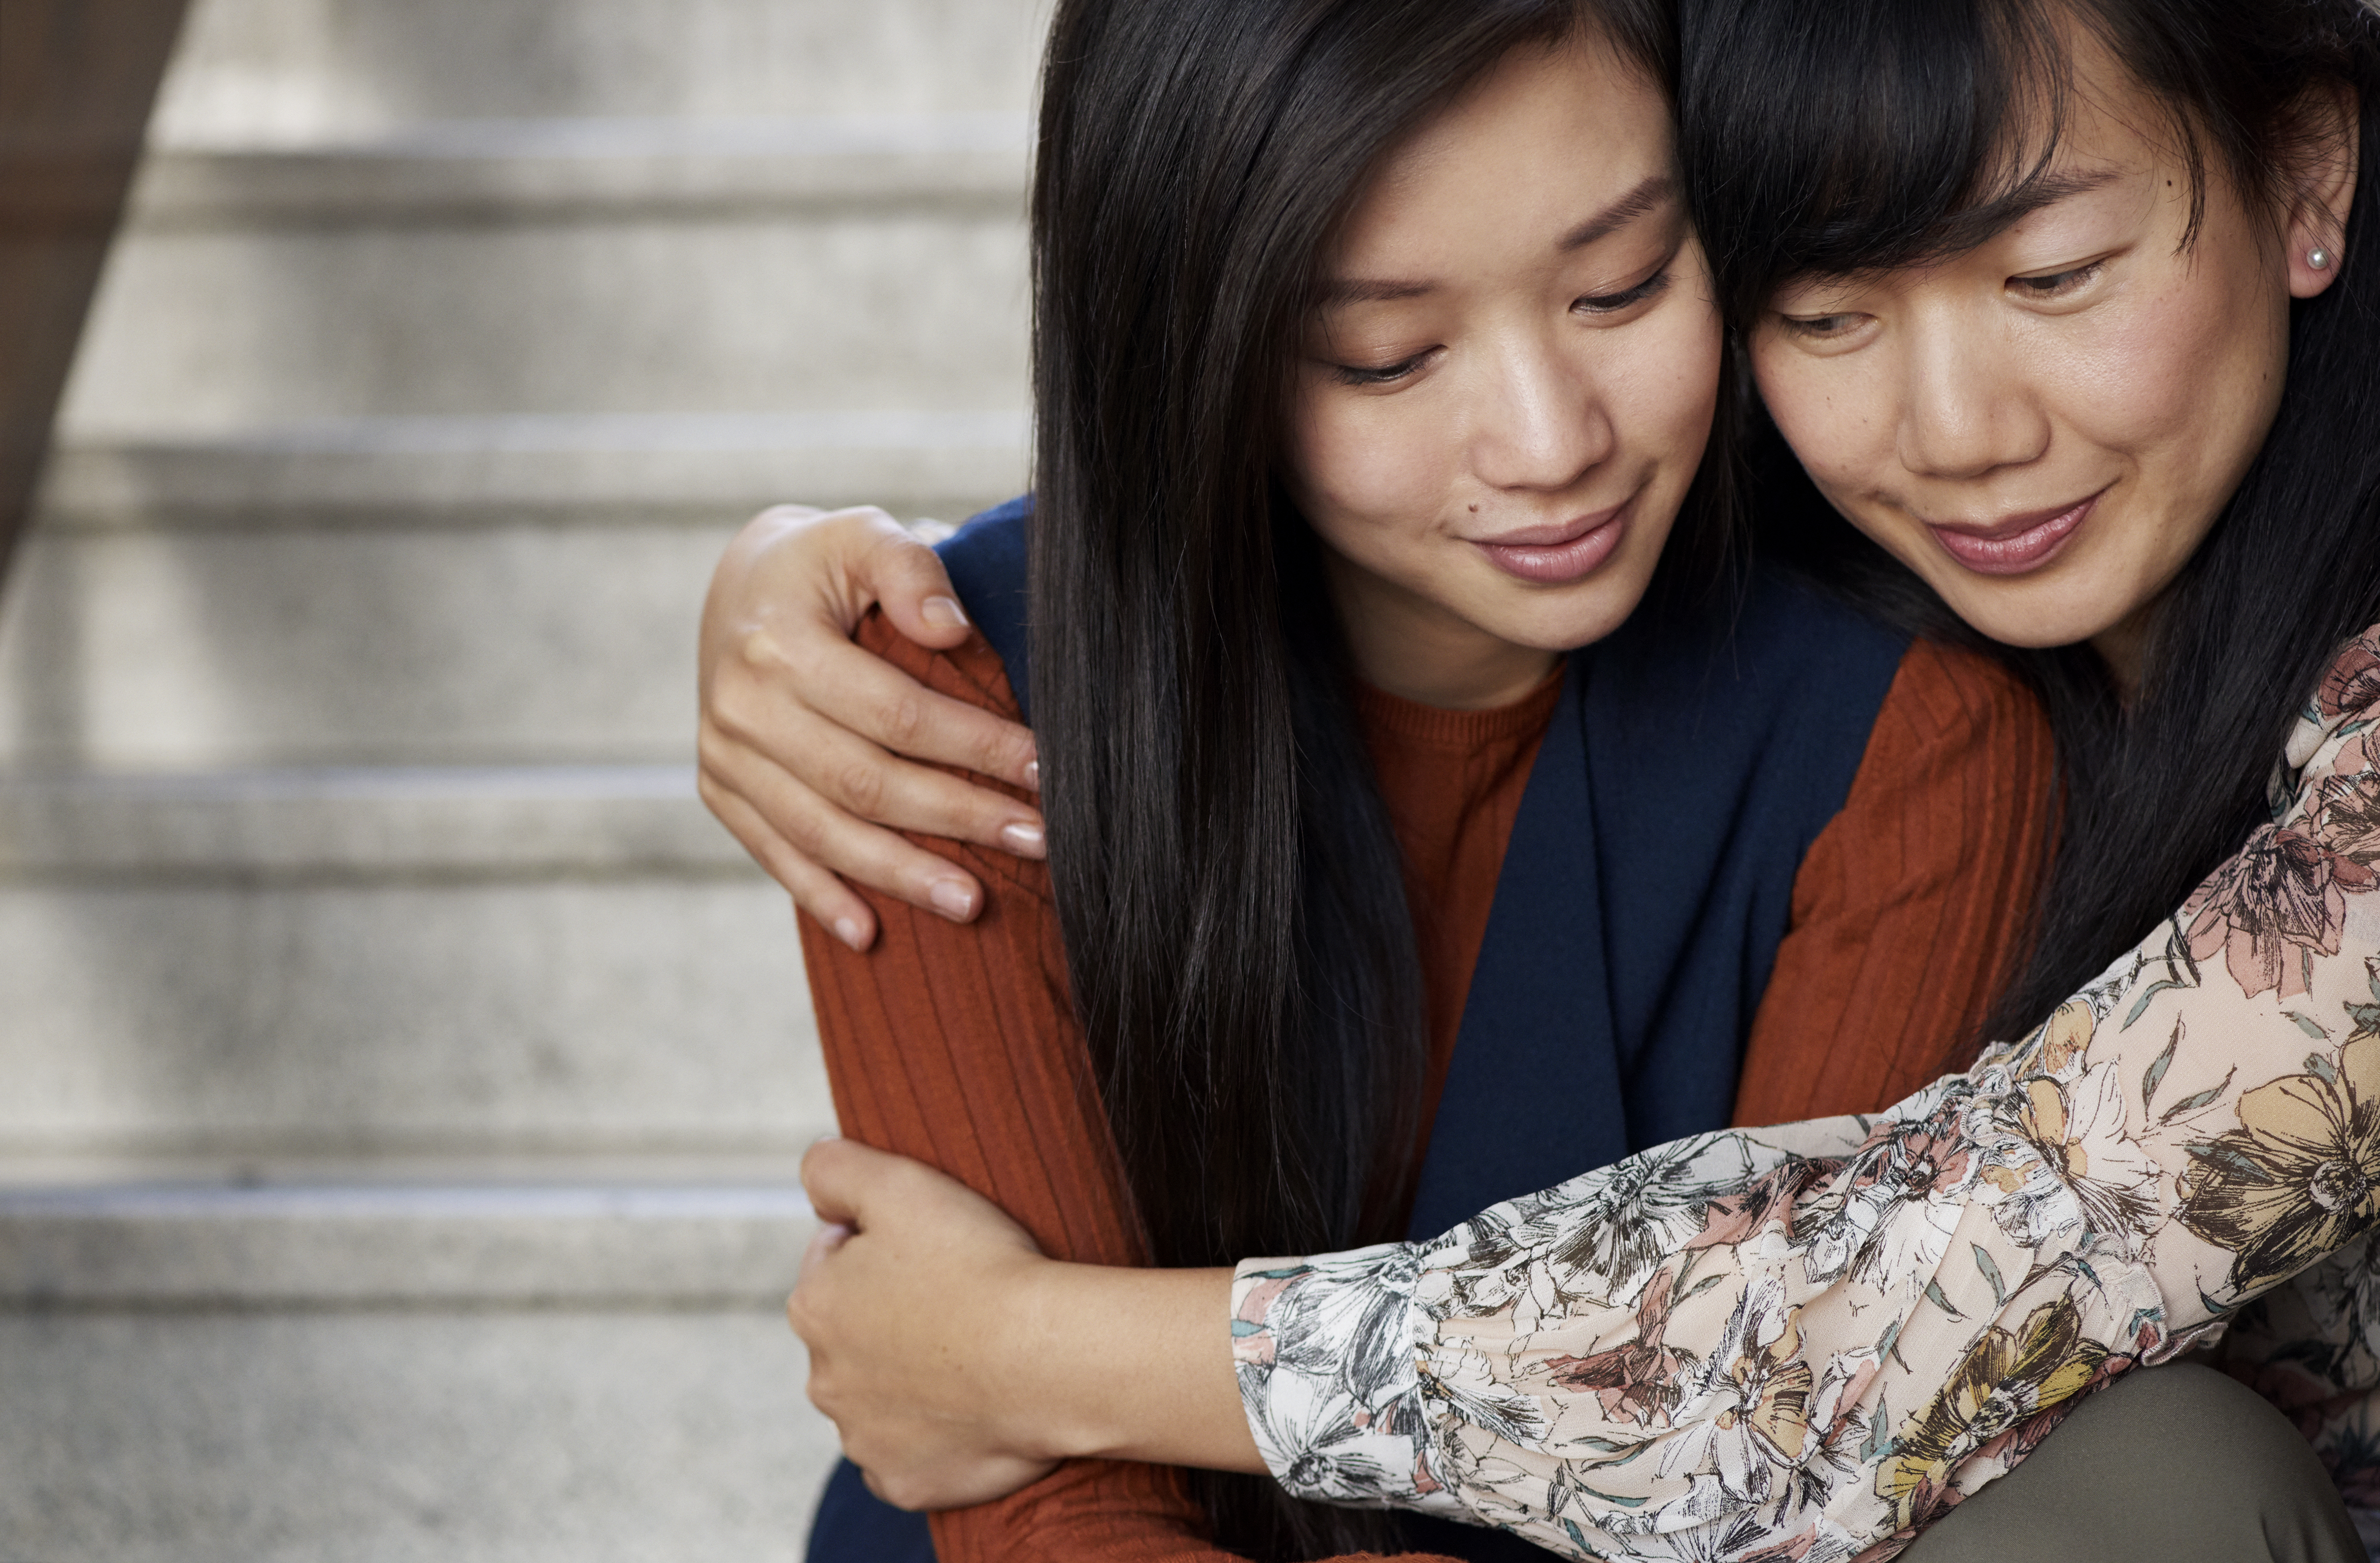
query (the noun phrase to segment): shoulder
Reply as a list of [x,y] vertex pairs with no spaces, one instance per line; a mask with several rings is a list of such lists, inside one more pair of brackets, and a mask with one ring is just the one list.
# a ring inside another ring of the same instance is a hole
[[[2047,716],[2034,690],[2013,670],[1988,655],[1922,639],[1909,644],[1879,713],[1865,771],[1887,765],[1938,771],[1945,763],[1978,766],[2027,791],[2046,793],[2055,769],[2054,739]],[[1922,779],[1904,775],[1903,784]]]
[[1805,682],[1823,683],[1842,670],[1855,668],[1889,678],[1911,644],[1911,636],[1783,568],[1755,561],[1726,634],[1738,654],[1787,653],[1791,665],[1804,671]]
[[953,651],[942,652],[918,645],[897,630],[879,610],[871,609],[854,634],[856,643],[931,690],[1014,721],[1022,721],[1021,708],[1002,657],[979,633]]
[[1028,618],[1029,544],[1032,501],[1029,495],[1014,499],[973,517],[936,549],[965,607],[989,646],[1007,670],[1010,686],[1021,712],[1028,708],[1030,686]]
[[1024,642],[1027,565],[1026,526],[1031,511],[1030,497],[1020,497],[973,517],[935,548],[978,634],[950,653],[925,648],[901,635],[879,611],[871,610],[856,631],[855,640],[861,646],[930,690],[1014,721],[1024,722],[1027,649]]
[[1797,819],[1815,810],[1819,825],[1840,807],[1909,643],[1908,637],[1773,568],[1756,563],[1731,589],[1648,604],[1613,641],[1595,649],[1596,681],[1609,700],[1626,708],[1633,729],[1690,745],[1703,763],[1760,776],[1762,795],[1772,801],[1791,795]]
[[1666,587],[1597,651],[1597,660],[1627,665],[1632,681],[1692,686],[1703,701],[1735,693],[1767,709],[1779,703],[1858,709],[1862,717],[1872,716],[1909,643],[1909,637],[1772,565],[1756,560],[1728,588]]

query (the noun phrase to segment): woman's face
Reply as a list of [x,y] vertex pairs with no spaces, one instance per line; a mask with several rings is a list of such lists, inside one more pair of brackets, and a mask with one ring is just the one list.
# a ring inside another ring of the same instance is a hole
[[2283,385],[2290,299],[2320,292],[2337,270],[2309,265],[2309,250],[2338,250],[2340,222],[2352,184],[2351,145],[2309,169],[2293,211],[2272,212],[2208,167],[2201,227],[2189,235],[2193,180],[2159,106],[2105,54],[2079,51],[2076,103],[2050,173],[2055,198],[1974,250],[1935,264],[1864,276],[1803,279],[1782,289],[1752,335],[1754,372],[1771,414],[1820,490],[1857,527],[1923,577],[1962,618],[1998,641],[2031,647],[2094,641],[2123,682],[2134,682],[2146,614],[2204,538],[2268,433]]
[[1638,604],[1705,447],[1713,411],[1722,336],[1701,253],[1687,226],[1674,177],[1670,108],[1662,93],[1596,40],[1551,50],[1524,49],[1390,154],[1368,184],[1331,252],[1296,376],[1291,445],[1291,487],[1330,556],[1332,585],[1361,672],[1390,691],[1442,706],[1482,707],[1518,698],[1548,672],[1554,653],[1608,635]]

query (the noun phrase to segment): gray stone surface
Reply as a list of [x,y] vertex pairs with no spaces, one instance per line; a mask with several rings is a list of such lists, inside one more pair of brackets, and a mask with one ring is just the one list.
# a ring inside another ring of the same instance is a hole
[[0,762],[21,768],[177,769],[340,763],[500,763],[544,760],[682,762],[690,754],[694,715],[694,626],[710,568],[731,529],[504,527],[467,530],[128,531],[35,535],[9,582],[0,629]]
[[78,1146],[143,1153],[379,1154],[795,1150],[832,1127],[785,897],[765,882],[593,875],[581,879],[296,884],[23,882],[0,885],[0,991],[11,995],[0,1039],[0,1153],[55,1154]]
[[729,529],[771,500],[871,501],[947,520],[1018,489],[1026,456],[1023,184],[1040,5],[1007,0],[196,0],[73,385],[34,531],[0,606],[0,1563],[288,1563],[793,1559],[832,1448],[779,1306],[810,1226],[795,1166],[832,1117],[787,907],[691,798],[692,635],[705,578]]
[[624,118],[443,120],[309,146],[274,141],[162,147],[145,165],[132,203],[141,227],[353,223],[384,226],[400,219],[468,217],[486,222],[657,214],[829,215],[854,210],[943,210],[956,215],[1016,217],[1032,133],[1027,116],[1016,112],[958,114],[938,111],[921,114],[802,115],[747,120]]
[[140,530],[421,530],[498,524],[727,526],[791,493],[817,502],[874,500],[906,516],[959,517],[1023,487],[1029,424],[1024,411],[913,410],[769,413],[558,413],[476,416],[380,415],[202,431],[152,429],[106,436],[71,430],[51,458],[40,503],[43,532]]
[[817,215],[666,212],[599,220],[566,214],[498,224],[399,213],[404,221],[225,227],[134,226],[111,261],[63,413],[68,430],[109,433],[153,427],[235,432],[247,423],[339,414],[931,409],[1010,411],[1022,405],[1026,302],[1021,213],[890,207]]
[[274,138],[308,141],[443,119],[605,116],[727,119],[787,114],[1024,112],[1030,102],[1047,0],[219,0],[194,7],[182,54],[161,104],[158,135],[170,144]]
[[692,766],[662,764],[261,771],[164,775],[56,773],[0,776],[0,878],[312,880],[410,877],[489,878],[673,871],[758,881],[744,851],[699,803]]
[[815,1220],[795,1182],[766,1184],[410,1184],[382,1181],[249,1186],[183,1184],[0,1189],[0,1312],[67,1306],[287,1309],[401,1304],[408,1309],[537,1305],[575,1309],[776,1307],[793,1285]]
[[802,1398],[803,1353],[775,1309],[588,1312],[549,1310],[17,1313],[0,1323],[0,1529],[8,1558],[45,1563],[792,1563],[832,1449],[832,1430]]

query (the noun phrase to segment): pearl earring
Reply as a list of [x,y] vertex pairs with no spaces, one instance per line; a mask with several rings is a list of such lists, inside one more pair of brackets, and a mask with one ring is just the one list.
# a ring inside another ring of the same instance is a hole
[[2306,263],[2309,268],[2317,271],[2327,270],[2333,258],[2325,249],[2316,248],[2307,252]]

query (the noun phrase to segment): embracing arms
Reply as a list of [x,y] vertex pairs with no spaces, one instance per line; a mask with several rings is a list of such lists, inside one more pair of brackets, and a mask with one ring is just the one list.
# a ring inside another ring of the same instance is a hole
[[[1243,1267],[1235,1311],[1213,1274],[1127,1276],[1048,1265],[1020,1307],[1038,1395],[1092,1409],[1042,1455],[1092,1451],[1244,1468],[1247,1447],[1224,1410],[1220,1368],[1164,1377],[1198,1351],[1195,1321],[1235,1315],[1247,1417],[1277,1477],[1312,1495],[1418,1508],[1512,1525],[1562,1551],[1626,1545],[1645,1556],[1721,1556],[1795,1538],[1844,1556],[1903,1534],[2026,1453],[2081,1391],[2114,1374],[2185,1350],[2256,1292],[2325,1252],[2343,1249],[2264,1311],[2319,1308],[2332,1344],[2306,1418],[2353,1444],[2350,1400],[2370,1380],[2368,1251],[2354,1239],[2379,1209],[2380,1002],[2362,959],[2379,953],[2379,777],[2365,757],[2356,668],[2380,666],[2372,646],[2355,648],[2289,752],[2298,788],[2286,817],[2261,833],[2169,922],[2024,1044],[1881,1115],[1689,1141],[1487,1213],[1435,1243]],[[1172,1323],[1106,1333],[1064,1322],[1144,1316]],[[1154,1410],[1127,1386],[1166,1383]]]
[[[1844,813],[1819,840],[1795,885],[1794,920],[1753,1042],[1754,1058],[1783,1061],[1777,1079],[1791,1081],[1791,1060],[1825,1056],[1837,1067],[1869,1044],[1894,1078],[1914,1084],[1938,1072],[1936,1049],[1972,1022],[1998,966],[1993,943],[2028,893],[2024,873],[2038,846],[2038,779],[2024,759],[2045,738],[2028,701],[1983,664],[1959,667],[1950,654],[1916,647],[1898,678]],[[800,810],[836,789],[840,766],[806,746],[841,674],[840,659],[790,654],[783,649],[813,640],[840,657],[858,656],[914,718],[905,741],[953,708],[982,721],[996,703],[984,690],[945,687],[971,654],[925,655],[885,625],[947,584],[933,556],[873,511],[763,516],[722,563],[706,617],[706,792],[722,783],[714,746],[730,746],[750,800],[747,825],[767,807],[788,836],[816,826]],[[999,1045],[959,1059],[948,1051],[952,1030],[982,1024],[929,999],[983,963],[982,941],[1014,941],[1028,923],[1013,915],[966,932],[911,912],[926,900],[880,878],[872,882],[910,904],[872,898],[892,945],[879,961],[851,963],[804,929],[844,1120],[851,1133],[925,1157],[1013,1204],[1048,1241],[1048,1178],[1004,1184],[994,1146],[1057,1147],[1060,1161],[1083,1116],[1062,1112],[1064,1133],[1006,1115],[1014,1083],[1002,1077],[1018,1061],[1043,1058],[1070,1024],[1059,974],[1048,983],[1055,999],[1007,1018]],[[1090,1409],[1120,1419],[1106,1430],[1059,1401],[1062,1379],[1041,1375],[1026,1386],[1049,1410],[1047,1434],[1019,1425],[1020,1395],[965,1398],[968,1383],[939,1381],[965,1415],[990,1417],[1002,1460],[1171,1448],[1179,1460],[1243,1468],[1253,1459],[1245,1423],[1229,1398],[1162,1398],[1171,1438],[1212,1437],[1167,1446],[1132,1441],[1115,1384],[1161,1384],[1169,1363],[1208,1360],[1195,1335],[1177,1351],[1143,1334],[1144,1365],[1116,1371],[1085,1396]],[[869,1430],[900,1425],[884,1409],[903,1402],[879,1376],[866,1414],[844,1415],[847,1442],[887,1488],[908,1502],[941,1506],[993,1490],[948,1459],[922,1458],[934,1445],[909,1428],[878,1440]],[[926,860],[1002,899],[1010,885],[1041,895],[1037,867],[976,847],[892,839],[908,850],[929,846],[956,861]],[[852,621],[880,593],[887,614],[865,637],[887,660],[855,652],[844,638]],[[1836,1100],[1875,1104],[1888,1098],[1874,1071],[1828,1083]],[[1155,1317],[1221,1317],[1226,1293],[1219,1288],[1194,1307],[1136,1301]],[[1089,1289],[1195,1285],[1191,1277],[1123,1276],[1105,1271],[1081,1278]],[[1779,1117],[1810,1106],[1805,1097],[1783,1102],[1754,1082],[1743,1105]],[[1051,1252],[1099,1259],[1111,1245],[1062,1231]],[[888,812],[921,794],[880,775],[872,793]],[[845,1365],[857,1364],[883,1332],[856,1331],[839,1351]],[[919,1093],[955,1068],[977,1070],[936,1105]],[[1912,820],[1953,834],[1953,853],[1912,837]],[[867,1374],[820,1371],[812,1388],[825,1401],[839,1379],[865,1383]],[[836,1311],[812,1308],[803,1333],[818,1347]],[[1043,947],[998,964],[1058,963],[1053,934]],[[1933,951],[1921,962],[1887,955],[1896,941]],[[763,722],[759,707],[771,699],[800,709]],[[1194,1405],[1220,1405],[1222,1413],[1202,1422],[1184,1413]],[[874,1359],[890,1376],[908,1359],[895,1352]],[[998,809],[1021,806],[1015,796],[983,794]],[[869,828],[843,814],[834,828],[852,834]],[[797,878],[787,879],[805,907],[819,911]],[[915,816],[900,823],[929,830],[952,828]],[[1979,814],[2002,833],[1962,827]],[[788,786],[780,793],[766,786],[772,767]],[[871,763],[883,772],[901,763],[879,752]],[[1084,1351],[1080,1360],[1121,1362],[1122,1357]],[[1879,971],[1889,982],[1843,981]],[[872,1049],[852,1039],[883,1033]],[[758,663],[739,676],[726,662]],[[950,1326],[953,1309],[929,1322]],[[1025,1315],[1003,1308],[1003,1325]]]
[[1432,1242],[1241,1266],[1234,1305],[1244,1394],[1269,1468],[1310,1496],[1465,1514],[1575,1555],[1732,1556],[1739,1544],[1803,1539],[1823,1556],[1848,1555],[1905,1534],[2028,1452],[2078,1394],[2136,1364],[2162,1362],[2204,1342],[2241,1306],[2321,1259],[2353,1275],[2380,1202],[2380,768],[2370,751],[2380,638],[2350,646],[2289,744],[2288,803],[2169,920],[2031,1036],[1874,1118],[1851,1117],[1682,1141],[1486,1213]]

